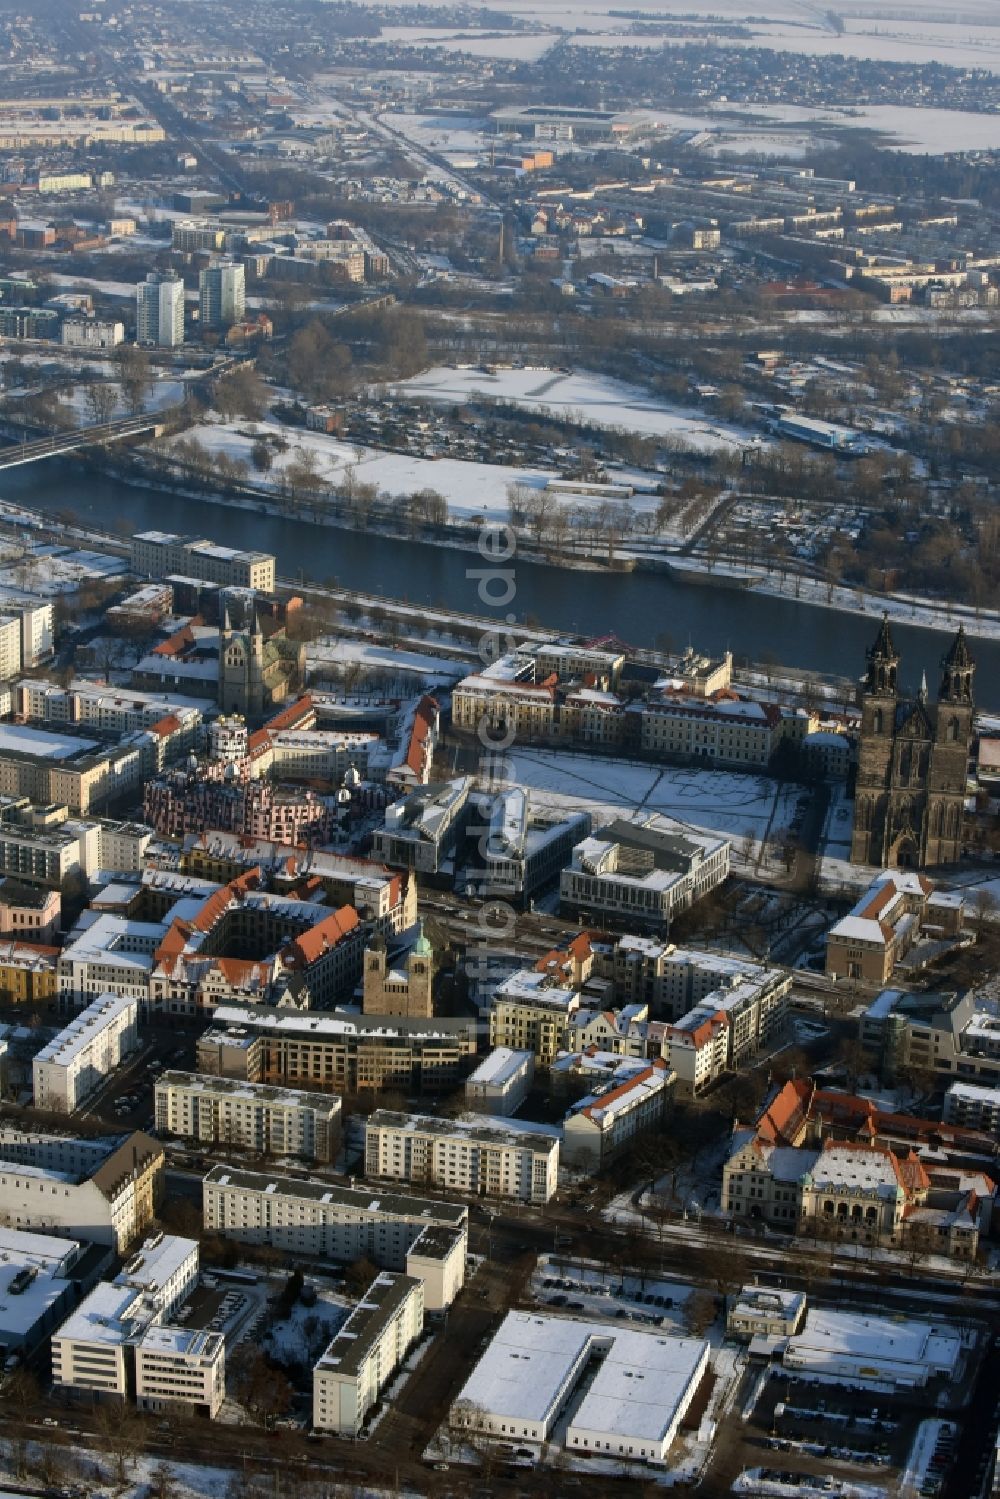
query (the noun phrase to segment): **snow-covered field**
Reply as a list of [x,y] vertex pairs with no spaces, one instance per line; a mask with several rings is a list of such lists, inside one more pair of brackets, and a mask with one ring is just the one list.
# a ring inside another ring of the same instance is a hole
[[532,62],[537,61],[557,39],[556,35],[549,33],[516,32],[478,35],[473,31],[398,26],[382,28],[381,40],[419,49],[435,47],[485,58],[501,58]]
[[267,475],[251,473],[255,483],[276,486],[285,470],[307,452],[314,454],[323,484],[341,487],[352,472],[359,482],[372,483],[389,495],[406,495],[430,487],[445,496],[451,515],[464,518],[490,513],[508,515],[507,487],[514,482],[540,487],[554,474],[540,470],[451,459],[427,459],[360,446],[320,433],[288,428],[273,422],[206,422],[189,434],[211,453],[224,453],[249,465],[255,440],[261,436],[279,437],[289,444],[286,452],[274,452],[272,466]]
[[453,368],[438,366],[396,386],[401,397],[460,403],[473,395],[490,396],[538,413],[546,413],[579,424],[592,424],[607,428],[622,428],[645,436],[674,437],[691,446],[702,449],[741,448],[760,439],[737,426],[699,416],[682,407],[673,407],[646,391],[616,379],[581,372],[568,373],[548,368],[503,369],[491,374],[473,367]]
[[[729,110],[760,117],[764,121],[784,124],[865,128],[879,131],[893,138],[893,144],[904,152],[939,154],[954,151],[1000,149],[1000,115],[909,106],[879,105],[836,108],[776,104],[772,105],[722,105],[706,119],[707,129],[719,129],[721,114]],[[763,150],[762,146],[754,144],[743,149]],[[798,138],[797,134],[787,138],[793,146]],[[719,144],[733,150],[726,139]],[[1000,34],[998,30],[997,45],[1000,49]]]
[[477,152],[482,149],[489,122],[485,117],[472,115],[449,115],[394,113],[390,116],[391,127],[418,146],[453,152]]
[[803,789],[749,774],[651,765],[561,751],[515,747],[507,753],[510,779],[540,792],[538,800],[571,810],[590,810],[596,825],[601,825],[635,810],[674,818],[682,828],[739,838],[750,832],[758,842],[767,834],[773,838],[790,825]]
[[[508,487],[515,483],[541,489],[557,471],[446,458],[423,458],[353,444],[326,434],[285,427],[275,422],[206,422],[184,437],[194,437],[204,448],[250,464],[253,445],[260,436],[280,437],[290,445],[285,452],[274,452],[272,466],[267,475],[250,472],[255,484],[276,486],[285,470],[307,451],[315,456],[318,472],[325,486],[342,487],[352,472],[358,482],[375,484],[385,495],[400,496],[431,488],[444,496],[452,519],[467,519],[485,516],[508,518]],[[636,493],[629,503],[635,513],[657,509],[657,495]],[[575,507],[601,506],[600,496],[565,495],[564,502]]]

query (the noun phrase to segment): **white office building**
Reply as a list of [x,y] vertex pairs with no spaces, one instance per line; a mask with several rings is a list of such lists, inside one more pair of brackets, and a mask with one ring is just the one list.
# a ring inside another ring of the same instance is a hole
[[667,932],[674,912],[683,911],[726,880],[730,865],[730,844],[724,839],[679,832],[671,819],[645,814],[631,819],[618,818],[598,833],[580,842],[560,877],[560,909],[583,920],[624,926],[629,931]]
[[142,1410],[180,1409],[215,1417],[225,1397],[224,1337],[216,1332],[170,1324],[169,1318],[197,1285],[199,1256],[197,1241],[158,1233],[147,1239],[112,1282],[99,1284],[64,1322],[52,1339],[53,1383],[97,1399],[134,1399]]
[[468,1109],[478,1113],[500,1117],[514,1115],[529,1093],[534,1075],[534,1054],[530,1051],[518,1051],[503,1045],[493,1049],[467,1078],[465,1084],[465,1102]]
[[424,1283],[410,1276],[383,1272],[374,1281],[313,1369],[313,1427],[352,1438],[361,1433],[366,1417],[422,1332],[424,1317]]
[[34,1107],[44,1111],[68,1114],[74,1112],[138,1046],[138,1002],[134,999],[123,995],[103,994],[76,1016],[32,1060]]
[[335,1095],[314,1093],[198,1073],[167,1071],[155,1083],[156,1132],[208,1143],[222,1143],[261,1154],[297,1157],[329,1163],[336,1155],[340,1134],[341,1099]]
[[560,1143],[557,1131],[546,1132],[541,1125],[518,1125],[513,1121],[477,1115],[455,1119],[401,1113],[379,1109],[365,1124],[365,1171],[368,1176],[394,1179],[414,1184],[422,1183],[479,1196],[498,1196],[538,1204],[547,1203],[557,1190]]

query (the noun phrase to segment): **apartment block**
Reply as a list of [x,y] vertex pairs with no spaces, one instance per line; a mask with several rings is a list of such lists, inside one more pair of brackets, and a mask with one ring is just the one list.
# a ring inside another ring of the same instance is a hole
[[0,820],[0,876],[11,876],[28,883],[59,889],[66,877],[81,868],[80,834],[64,826],[43,827],[39,828]]
[[791,987],[791,975],[782,970],[759,967],[744,977],[735,976],[712,992],[680,1019],[662,1027],[661,1050],[675,1077],[678,1096],[695,1097],[725,1073],[746,1064],[783,1031],[787,1017],[787,997]]
[[598,1171],[621,1154],[642,1134],[659,1128],[664,1121],[673,1077],[665,1061],[657,1059],[648,1064],[625,1061],[607,1082],[576,1102],[567,1114],[563,1126],[563,1160],[566,1165],[589,1171]]
[[127,743],[111,747],[103,745],[98,740],[67,732],[56,733],[18,724],[0,724],[0,793],[16,796],[26,796],[39,803],[63,804],[72,811],[85,814],[108,800],[125,794],[140,783],[142,775],[142,756],[138,745]]
[[188,1072],[167,1071],[154,1083],[156,1132],[206,1143],[221,1143],[260,1154],[291,1156],[328,1163],[335,1158],[339,1144],[341,1103],[339,1097]]
[[185,292],[183,280],[174,272],[159,273],[151,272],[136,287],[136,340],[138,344],[169,348],[180,347],[184,341]]
[[493,1120],[485,1116],[448,1119],[377,1109],[365,1123],[365,1175],[435,1186],[470,1195],[504,1197],[536,1204],[547,1203],[557,1191],[560,1144],[557,1132],[546,1133],[538,1126],[517,1125],[510,1120]]
[[365,1188],[344,1188],[326,1182],[219,1167],[213,1168],[203,1180],[203,1206],[205,1229],[240,1242],[271,1245],[285,1253],[350,1262],[365,1256],[380,1268],[407,1271],[407,1255],[427,1228],[444,1228],[466,1236],[468,1212],[465,1206]]
[[942,1116],[944,1122],[995,1135],[1000,1134],[1000,1087],[985,1087],[963,1082],[953,1082],[946,1092]]
[[580,1007],[581,997],[578,991],[565,986],[547,973],[536,970],[520,970],[503,982],[494,995],[489,1015],[491,1047],[531,1052],[538,1066],[549,1067],[559,1051],[567,1049],[570,1019]]
[[424,1317],[423,1282],[405,1275],[382,1272],[374,1281],[313,1369],[313,1428],[353,1438],[360,1435],[366,1418],[384,1389],[422,1333]]
[[138,1002],[122,995],[104,994],[84,1009],[33,1058],[33,1101],[36,1108],[44,1111],[69,1114],[75,1111],[138,1046]]

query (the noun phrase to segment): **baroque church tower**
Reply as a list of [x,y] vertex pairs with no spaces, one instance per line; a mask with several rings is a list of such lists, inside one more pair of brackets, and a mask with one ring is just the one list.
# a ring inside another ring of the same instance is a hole
[[973,687],[974,667],[962,626],[941,663],[942,675],[936,703],[929,702],[925,680],[915,699],[901,698],[898,680],[899,660],[885,616],[875,642],[867,653],[867,670],[862,691],[862,716],[851,854],[852,862],[887,867],[919,868],[958,862],[961,856],[963,816],[974,710]]

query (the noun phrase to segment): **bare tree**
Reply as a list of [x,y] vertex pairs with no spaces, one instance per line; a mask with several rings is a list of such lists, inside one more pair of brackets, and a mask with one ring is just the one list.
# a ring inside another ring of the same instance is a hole
[[104,425],[110,421],[117,407],[117,394],[113,385],[107,382],[100,381],[87,385],[85,396],[87,410],[93,425]]

